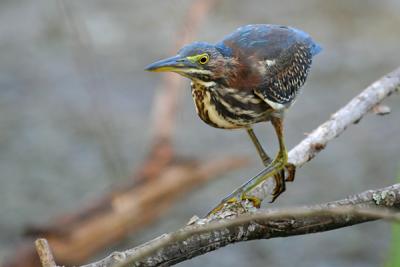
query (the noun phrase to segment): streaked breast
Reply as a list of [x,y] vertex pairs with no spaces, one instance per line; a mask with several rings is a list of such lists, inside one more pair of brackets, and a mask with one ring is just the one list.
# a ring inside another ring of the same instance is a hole
[[226,88],[219,88],[214,84],[207,83],[208,87],[205,84],[192,82],[191,87],[192,85],[192,94],[196,108],[197,113],[202,120],[213,127],[229,129],[243,128],[255,123],[268,120],[272,109],[263,101],[254,94],[239,93],[236,89]]

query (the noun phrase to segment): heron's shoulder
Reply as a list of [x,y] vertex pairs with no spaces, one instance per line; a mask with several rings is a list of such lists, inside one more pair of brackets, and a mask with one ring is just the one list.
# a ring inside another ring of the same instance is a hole
[[321,51],[321,47],[312,39],[310,35],[305,32],[295,28],[281,25],[265,24],[253,24],[242,26],[232,33],[228,35],[219,43],[233,50],[233,52],[236,50],[253,54],[255,53],[260,54],[266,53],[270,54],[280,54],[281,51],[289,48],[296,44],[303,44],[309,47],[311,54],[315,55]]

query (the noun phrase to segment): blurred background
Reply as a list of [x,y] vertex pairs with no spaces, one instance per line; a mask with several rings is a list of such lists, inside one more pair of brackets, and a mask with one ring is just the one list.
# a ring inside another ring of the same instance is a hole
[[[192,1],[176,0],[113,0],[23,1],[1,0],[0,8],[0,262],[8,258],[22,239],[26,225],[46,223],[53,218],[76,208],[106,191],[114,184],[125,181],[138,168],[149,148],[153,97],[160,86],[162,75],[143,72],[146,64],[170,55]],[[373,81],[400,65],[400,0],[347,0],[329,1],[307,0],[255,1],[219,0],[211,9],[195,34],[195,40],[216,42],[242,24],[265,23],[290,25],[308,32],[325,50],[315,58],[311,73],[301,95],[286,118],[286,140],[290,148]],[[392,107],[392,114],[383,117],[368,115],[358,124],[350,127],[311,162],[299,170],[295,182],[288,185],[287,191],[272,206],[280,207],[332,201],[356,193],[393,184],[399,172],[400,153],[399,96],[393,96],[384,103]],[[381,222],[373,222],[331,232],[280,239],[247,242],[233,245],[180,264],[180,266],[247,266],[250,261],[252,266],[384,266],[390,246],[391,225]],[[225,195],[262,168],[255,151],[244,131],[225,131],[209,127],[197,117],[190,94],[189,81],[185,81],[185,90],[181,91],[182,102],[176,120],[175,148],[179,153],[200,159],[232,155],[244,155],[252,158],[249,166],[223,176],[198,188],[182,198],[164,215],[151,224],[88,260],[98,259],[111,251],[134,246],[184,225],[192,215],[205,213]],[[272,127],[264,123],[257,126],[256,130],[269,152],[277,151],[276,140]]]

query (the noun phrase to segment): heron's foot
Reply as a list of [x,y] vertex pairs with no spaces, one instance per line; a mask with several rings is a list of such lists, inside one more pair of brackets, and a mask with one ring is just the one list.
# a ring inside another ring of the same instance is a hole
[[214,208],[209,212],[208,212],[207,216],[209,216],[217,213],[223,209],[226,205],[230,204],[239,203],[238,199],[236,197],[228,196],[228,197],[224,199]]
[[[230,196],[222,200],[220,204],[218,205],[207,214],[207,216],[209,216],[217,213],[224,209],[225,207],[229,206],[234,209],[232,210],[239,209],[243,211],[241,212],[247,212],[246,205],[242,205],[247,201],[250,202],[252,207],[259,208],[260,208],[262,200],[256,197],[247,195],[243,193],[238,197],[232,197]],[[235,205],[238,207],[234,207]]]
[[241,201],[246,201],[246,200],[252,203],[252,206],[256,208],[260,208],[261,206],[261,204],[262,200],[254,196],[249,196],[243,193],[241,196]]
[[273,203],[277,198],[280,195],[286,190],[286,187],[285,182],[293,182],[295,177],[296,167],[296,166],[290,163],[287,163],[282,170],[281,170],[276,174],[274,176],[275,183],[276,185],[274,190],[272,194],[272,199],[269,203]]
[[270,202],[271,203],[272,203],[286,190],[285,179],[285,170],[283,169],[276,174],[273,177],[275,181],[275,187],[272,193],[272,198]]
[[272,194],[272,198],[271,203],[275,201],[286,189],[285,182],[287,181],[291,182],[294,180],[296,167],[292,164],[287,162],[287,158],[284,154],[282,157],[278,157],[268,166],[260,173],[241,186],[228,196],[222,200],[220,204],[218,205],[207,214],[207,216],[215,214],[221,210],[228,205],[231,206],[234,204],[238,204],[237,206],[242,208],[246,210],[246,209],[242,204],[246,200],[252,203],[252,206],[258,208],[260,207],[262,200],[256,197],[251,196],[250,197],[248,193],[252,191],[253,189],[264,181],[269,178],[273,178],[275,181],[275,187]]

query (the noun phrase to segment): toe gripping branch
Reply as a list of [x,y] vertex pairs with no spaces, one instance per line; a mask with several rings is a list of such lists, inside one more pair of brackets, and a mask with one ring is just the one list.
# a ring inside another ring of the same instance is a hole
[[[268,178],[273,177],[275,181],[275,188],[272,194],[272,202],[283,192],[285,191],[285,182],[288,181],[292,182],[294,180],[295,172],[295,165],[288,163],[288,154],[285,146],[283,132],[283,122],[281,117],[274,117],[270,119],[272,124],[273,125],[277,135],[279,143],[279,151],[275,159],[271,163],[269,156],[262,148],[251,127],[248,128],[247,131],[255,146],[264,164],[267,165],[264,170],[248,181],[222,200],[220,204],[207,214],[209,215],[214,214],[226,206],[226,204],[242,202],[248,200],[253,204],[253,207],[259,208],[263,199],[253,196],[249,196],[248,193],[268,179]],[[287,172],[287,177],[285,180],[285,172]]]
[[245,206],[242,204],[246,201],[251,202],[252,206],[256,208],[259,208],[263,199],[249,194],[254,188],[261,184],[269,178],[273,178],[275,181],[275,187],[272,194],[272,200],[269,202],[271,203],[275,201],[277,197],[285,191],[285,181],[291,182],[294,180],[296,168],[293,164],[289,163],[284,164],[280,163],[276,163],[277,159],[273,162],[262,171],[254,177],[245,183],[226,197],[213,209],[206,215],[208,216],[214,214],[222,210],[226,206],[232,204],[241,203],[241,206],[246,210]]

